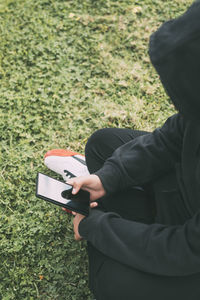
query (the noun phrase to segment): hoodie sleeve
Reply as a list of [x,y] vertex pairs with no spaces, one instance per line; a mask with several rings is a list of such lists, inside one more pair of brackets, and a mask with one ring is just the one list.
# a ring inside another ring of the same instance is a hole
[[184,128],[184,122],[182,118],[178,113],[169,118],[165,123],[162,128],[158,129],[151,133],[138,137],[115,150],[112,156],[108,159],[107,159],[102,168],[95,173],[100,179],[105,189],[108,194],[136,185],[141,185],[153,180],[174,167],[176,162],[180,161]]
[[200,211],[185,224],[180,226],[169,226],[158,224],[154,224],[148,225],[123,219],[118,215],[114,213],[106,213],[93,209],[89,216],[81,221],[79,225],[79,232],[81,236],[92,243],[99,251],[125,265],[153,274],[169,276],[183,276],[198,273],[200,269],[200,258],[199,254],[200,248]]

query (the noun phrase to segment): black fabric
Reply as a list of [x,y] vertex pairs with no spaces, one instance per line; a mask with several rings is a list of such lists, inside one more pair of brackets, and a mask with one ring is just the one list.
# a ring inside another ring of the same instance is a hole
[[149,52],[151,60],[153,64],[160,76],[162,83],[175,106],[186,117],[200,121],[199,115],[200,111],[200,101],[199,97],[200,93],[200,86],[199,82],[200,74],[200,61],[199,57],[200,49],[200,1],[195,1],[193,5],[182,15],[178,18],[165,23],[152,35],[150,39]]
[[89,263],[90,273],[90,288],[93,293],[96,300],[145,300],[149,299],[158,300],[199,300],[200,294],[199,288],[200,274],[182,277],[170,276],[172,277],[158,276],[142,272],[136,269],[130,268],[114,260],[107,257],[100,252],[89,243],[88,246]]
[[[199,254],[200,248],[200,214],[199,153],[198,149],[200,144],[199,128],[191,121],[185,121],[183,117],[178,114],[168,119],[162,128],[156,130],[152,133],[140,136],[126,143],[115,150],[111,156],[105,162],[102,168],[96,172],[100,178],[107,192],[108,197],[114,193],[126,190],[134,186],[140,186],[146,184],[151,180],[158,182],[158,188],[160,179],[175,168],[178,193],[178,199],[179,205],[174,204],[177,210],[177,213],[164,220],[161,215],[157,216],[159,223],[154,223],[149,225],[136,222],[130,222],[113,213],[108,213],[94,217],[92,212],[89,217],[80,224],[80,231],[83,237],[88,240],[97,248],[106,255],[115,259],[120,262],[143,271],[159,275],[174,276],[184,276],[194,274],[200,272],[200,258]],[[166,209],[170,209],[169,205],[174,203],[170,201],[166,201],[171,197],[166,197],[165,193],[161,193],[160,197],[155,200],[159,203],[164,202]],[[172,188],[165,185],[164,189],[167,193]],[[180,215],[181,222],[177,224],[176,216]]]
[[106,160],[110,157],[117,148],[131,141],[137,137],[138,137],[149,133],[146,131],[135,130],[119,128],[105,128],[97,131],[93,133],[91,137],[88,140],[85,149],[86,162],[88,169],[90,173],[94,173],[100,169],[103,165]]
[[[143,300],[150,298],[157,300],[163,299],[164,300],[175,300],[179,299],[186,300],[190,299],[194,300],[199,299],[200,293],[198,285],[200,274],[188,276],[159,276],[144,272],[113,259],[114,256],[108,256],[97,250],[89,241],[88,245],[89,265],[89,278],[90,288],[97,300],[119,300],[123,299],[130,300],[134,298]],[[123,193],[119,193],[103,199],[102,198],[104,209],[118,214],[123,218],[133,221],[149,224],[155,221],[155,207],[157,207],[157,217],[163,222],[173,222],[180,223],[184,222],[185,215],[174,209],[176,206],[180,206],[179,197],[170,197],[173,203],[164,200],[155,204],[153,197],[160,198],[160,194],[165,193],[168,188],[173,194],[176,189],[177,184],[174,172],[171,172],[150,185],[154,186],[155,196],[150,186],[141,188],[137,187]],[[126,130],[111,128],[113,129],[105,129],[98,131],[90,138],[86,147],[86,159],[90,171],[95,172],[113,152],[114,148],[135,139],[135,137],[146,134],[145,132],[137,132],[130,130]],[[94,209],[90,218],[97,220],[101,217],[105,217],[105,213]],[[118,252],[118,248],[110,241],[106,241],[107,245],[114,250],[112,252]],[[94,227],[94,231],[101,244],[101,234],[98,234],[98,230]],[[112,228],[104,224],[106,231],[110,230],[113,235]],[[80,227],[80,232],[84,231],[84,223]],[[88,226],[96,224],[90,220]]]
[[[154,200],[153,189],[150,185],[146,185],[138,187],[132,187],[122,192],[118,192],[111,195],[105,197],[99,201],[99,205],[103,211],[113,211],[117,213],[122,217],[129,220],[135,220],[149,224],[155,221],[155,204]],[[97,131],[91,136],[86,145],[85,154],[87,166],[90,173],[93,173],[101,168],[106,160],[109,158],[118,147],[130,141],[135,139],[136,137],[148,134],[148,132],[135,130],[114,128],[106,128]],[[133,199],[137,199],[137,201],[133,201]]]
[[112,155],[113,156],[108,157],[103,166],[96,173],[100,178],[107,193],[111,194],[117,191],[126,189],[136,185],[142,185],[154,180],[167,173],[171,170],[175,168],[175,164],[180,163],[181,159],[181,153],[180,149],[182,148],[185,125],[183,118],[179,115],[175,115],[167,120],[163,127],[161,129],[157,129],[152,133],[143,135],[129,141],[115,150]]

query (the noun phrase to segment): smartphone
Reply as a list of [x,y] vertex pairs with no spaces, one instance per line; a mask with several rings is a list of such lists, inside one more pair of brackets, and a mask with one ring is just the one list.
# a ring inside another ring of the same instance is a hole
[[82,214],[86,216],[89,214],[89,210],[90,196],[89,192],[82,190],[81,190],[75,195],[72,194],[72,190],[73,188],[72,186],[68,184],[41,173],[38,173],[37,177],[36,190],[36,197],[37,197],[44,200],[63,207],[67,209],[67,210],[71,212],[73,211]]

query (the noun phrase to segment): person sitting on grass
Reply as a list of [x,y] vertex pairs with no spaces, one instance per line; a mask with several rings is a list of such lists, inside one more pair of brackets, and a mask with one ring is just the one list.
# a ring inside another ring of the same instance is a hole
[[[191,7],[181,16],[165,23],[151,36],[149,51],[151,60],[160,77],[162,83],[175,106],[178,112],[167,120],[163,126],[150,133],[128,129],[111,128],[98,130],[89,139],[85,150],[86,164],[90,174],[79,177],[69,179],[68,183],[73,185],[73,193],[76,194],[81,188],[90,192],[91,204],[91,209],[88,217],[74,213],[74,232],[76,240],[84,239],[88,241],[89,269],[90,288],[98,300],[144,300],[148,299],[161,300],[195,300],[200,299],[200,151],[200,1],[195,1]],[[58,155],[53,158],[54,164],[58,164],[61,157]]]

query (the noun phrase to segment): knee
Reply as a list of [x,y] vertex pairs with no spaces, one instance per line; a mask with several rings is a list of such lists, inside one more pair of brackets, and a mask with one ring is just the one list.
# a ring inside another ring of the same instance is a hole
[[98,130],[91,135],[87,142],[85,149],[85,155],[86,157],[92,153],[98,148],[98,146],[103,144],[107,138],[108,133],[109,129],[110,128],[106,128]]

